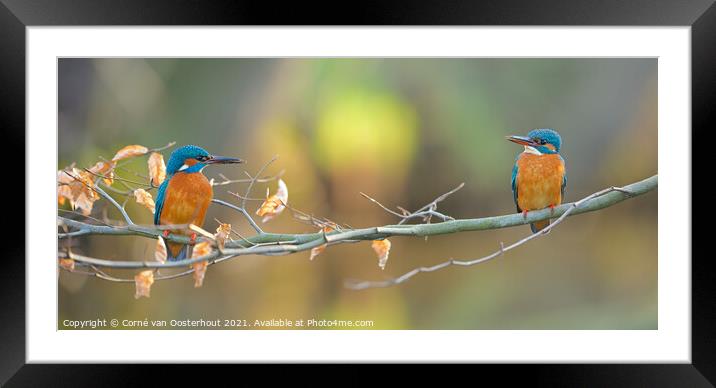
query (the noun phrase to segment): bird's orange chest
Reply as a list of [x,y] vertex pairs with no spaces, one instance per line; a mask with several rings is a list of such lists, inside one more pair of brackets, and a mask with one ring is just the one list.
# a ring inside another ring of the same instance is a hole
[[561,192],[562,183],[565,172],[565,168],[563,160],[556,154],[537,155],[528,153],[522,153],[517,162],[518,170],[516,178],[516,182],[518,193],[518,204],[521,209],[526,210],[535,210],[545,208],[552,205],[558,205],[562,203]]
[[206,212],[213,195],[213,190],[209,181],[201,172],[197,173],[178,173],[171,177],[167,187],[163,206],[160,218],[160,223],[165,225],[170,224],[194,224],[202,227]]

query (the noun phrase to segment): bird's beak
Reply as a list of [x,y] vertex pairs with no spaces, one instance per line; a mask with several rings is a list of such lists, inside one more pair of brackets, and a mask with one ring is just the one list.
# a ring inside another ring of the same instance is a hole
[[525,136],[519,136],[513,135],[511,136],[507,136],[506,139],[510,141],[521,145],[530,146],[534,147],[539,145],[530,138]]
[[204,162],[204,163],[209,164],[237,164],[246,162],[243,159],[237,158],[218,156],[211,156],[211,157]]

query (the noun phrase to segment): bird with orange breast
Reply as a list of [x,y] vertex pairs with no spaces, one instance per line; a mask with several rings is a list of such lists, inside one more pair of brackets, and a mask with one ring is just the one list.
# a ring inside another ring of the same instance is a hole
[[[192,145],[186,145],[175,150],[170,156],[166,167],[167,177],[159,187],[155,204],[154,225],[186,225],[193,224],[202,228],[208,206],[213,197],[212,185],[202,172],[205,167],[211,164],[226,164],[243,163],[243,159],[211,155],[207,151],[200,147]],[[185,227],[180,229],[165,230],[162,237],[168,237],[170,232],[190,237],[190,245],[165,241],[167,249],[167,259],[171,261],[177,261],[191,258],[194,243],[196,239],[196,233]]]
[[[518,212],[522,212],[526,218],[528,211],[543,209],[548,207],[552,209],[562,203],[567,180],[564,160],[560,154],[562,141],[560,136],[554,129],[536,129],[529,132],[527,136],[507,136],[508,140],[524,146],[524,151],[517,156],[512,172],[511,184],[513,193],[513,198]],[[550,219],[529,224],[532,232],[536,233],[548,226]]]

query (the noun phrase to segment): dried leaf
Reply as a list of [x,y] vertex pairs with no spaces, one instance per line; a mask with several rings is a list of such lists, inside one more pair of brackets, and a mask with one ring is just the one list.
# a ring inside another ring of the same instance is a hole
[[137,189],[133,191],[137,203],[141,204],[147,208],[153,213],[155,212],[155,203],[152,197],[152,195],[143,189]]
[[327,246],[327,244],[324,244],[317,247],[315,247],[312,249],[311,250],[309,260],[311,260],[311,261],[325,250]]
[[387,239],[381,240],[374,240],[371,245],[379,259],[379,263],[378,264],[381,269],[384,270],[388,259],[391,246],[391,242]]
[[146,154],[149,151],[148,148],[140,145],[128,145],[118,151],[112,159],[113,163],[114,162],[132,157]]
[[59,259],[59,265],[63,268],[69,271],[73,271],[74,269],[75,263],[73,259],[69,258],[63,258]]
[[[202,286],[208,264],[208,261],[200,261],[202,262],[193,263],[192,268],[194,269],[193,276],[195,282],[193,287],[197,288]],[[211,252],[211,246],[208,241],[204,241],[195,245],[192,254],[192,258],[195,258],[207,255]]]
[[225,244],[226,239],[229,237],[231,230],[231,225],[223,223],[216,229],[215,239],[219,250],[223,251]]
[[202,241],[204,242],[197,243],[194,247],[192,253],[192,258],[195,258],[207,255],[211,253],[211,246],[210,242],[206,241]]
[[74,208],[79,208],[83,214],[88,215],[90,214],[93,207],[94,202],[99,199],[99,196],[93,189],[94,184],[93,177],[89,172],[73,168],[74,172],[74,176],[79,177],[72,185]]
[[57,173],[57,187],[58,203],[60,206],[64,204],[66,200],[70,200],[72,203],[73,195],[72,190],[70,186],[74,181],[72,177],[65,173],[65,170],[59,170]]
[[266,222],[278,215],[285,209],[285,206],[288,202],[288,190],[287,186],[283,180],[279,178],[278,183],[278,191],[272,196],[268,196],[256,213],[259,216],[263,216],[262,222]]
[[162,263],[166,261],[167,255],[167,251],[166,246],[163,239],[162,238],[158,238],[155,250],[155,260],[162,262]]
[[166,177],[166,167],[162,153],[153,152],[150,156],[148,160],[148,167],[150,180],[152,185],[157,186],[161,185]]
[[113,184],[114,180],[115,174],[114,170],[111,170],[108,174],[107,173],[103,179],[103,181],[106,185],[110,186]]
[[135,283],[135,299],[139,299],[141,297],[145,297],[150,298],[150,293],[151,287],[154,282],[154,270],[146,270],[139,273],[134,277]]
[[193,264],[192,266],[194,270],[193,274],[194,282],[194,287],[197,288],[201,287],[203,285],[203,281],[205,276],[208,265],[208,261],[202,261]]
[[72,167],[67,169],[58,171],[57,180],[58,202],[61,206],[68,199],[73,210],[78,209],[85,215],[90,215],[94,203],[100,196],[91,188],[94,186],[93,175],[86,171]]
[[99,161],[93,167],[89,168],[90,173],[102,176],[104,183],[111,187],[114,181],[114,171],[115,163],[111,162]]
[[[311,251],[310,255],[309,260],[312,260],[326,249],[327,245],[328,244],[323,244],[321,245],[313,248]],[[334,230],[331,226],[326,226],[320,230],[319,231],[319,232],[328,233]]]

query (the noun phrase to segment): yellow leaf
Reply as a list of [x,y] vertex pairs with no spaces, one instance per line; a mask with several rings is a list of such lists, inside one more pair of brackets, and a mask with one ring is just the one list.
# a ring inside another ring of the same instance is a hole
[[59,260],[59,265],[63,268],[69,271],[73,271],[75,263],[73,259],[69,258],[62,258],[60,259]]
[[222,223],[216,230],[215,239],[218,247],[220,251],[223,251],[225,244],[226,239],[229,237],[231,230],[231,225]]
[[164,160],[162,154],[155,152],[150,155],[148,162],[148,167],[151,184],[155,186],[159,186],[163,182],[166,177],[166,168]]
[[[327,245],[328,244],[323,244],[321,245],[313,248],[311,251],[310,255],[309,260],[312,260],[326,249]],[[319,231],[319,232],[328,233],[334,230],[331,226],[326,226],[320,230]]]
[[287,186],[283,180],[279,179],[278,182],[278,189],[275,195],[268,196],[256,213],[259,216],[263,216],[262,222],[266,222],[278,215],[285,209],[285,206],[288,202],[288,190]]
[[391,242],[387,239],[381,240],[374,240],[371,245],[379,259],[379,263],[378,264],[381,269],[384,270],[387,263],[388,258],[391,246]]
[[112,159],[113,163],[114,162],[132,157],[146,154],[148,152],[148,148],[140,145],[128,145],[118,151]]
[[166,261],[167,253],[166,246],[163,239],[162,238],[158,238],[155,250],[155,260],[162,262],[162,263]]
[[153,214],[155,210],[155,203],[150,193],[149,193],[143,189],[136,189],[134,192],[134,197],[135,195],[136,202],[144,206],[149,209]]
[[203,261],[192,264],[194,270],[193,275],[194,281],[194,288],[198,288],[202,286],[208,264],[208,261]]
[[146,270],[139,273],[134,277],[135,283],[135,299],[139,299],[141,297],[145,297],[150,298],[150,293],[151,287],[154,281],[154,270]]

